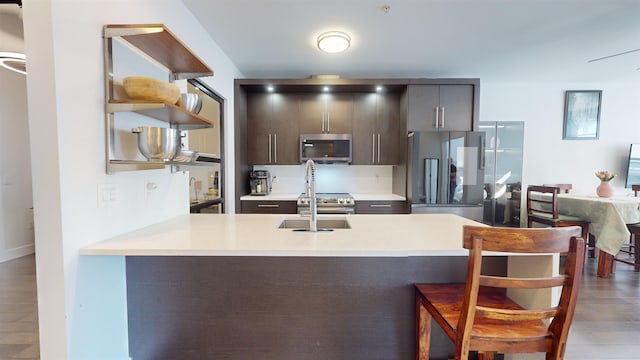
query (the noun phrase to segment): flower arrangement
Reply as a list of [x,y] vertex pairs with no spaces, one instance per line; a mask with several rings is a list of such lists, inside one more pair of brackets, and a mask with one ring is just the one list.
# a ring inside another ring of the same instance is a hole
[[595,174],[595,176],[603,182],[607,182],[615,178],[616,174],[614,173],[612,173],[606,170],[600,170],[602,171],[597,171]]

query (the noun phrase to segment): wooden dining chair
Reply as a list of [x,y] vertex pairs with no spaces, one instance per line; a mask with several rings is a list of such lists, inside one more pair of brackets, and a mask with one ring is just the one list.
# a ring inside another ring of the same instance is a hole
[[527,213],[527,227],[532,228],[534,223],[537,223],[552,227],[580,226],[582,229],[582,236],[587,242],[590,257],[595,257],[595,245],[589,243],[589,221],[578,217],[559,213],[558,204],[558,196],[561,189],[555,186],[545,186],[531,185],[527,187],[527,197],[526,201]]
[[[621,258],[618,256],[614,257],[614,261],[623,263],[634,266],[634,271],[639,273],[640,269],[640,247],[637,246],[640,238],[640,223],[636,223],[632,224],[627,224],[627,227],[631,234],[628,245],[624,248],[621,252],[630,256],[631,257]],[[635,197],[638,197],[638,193],[640,192],[640,184],[635,184],[631,186]]]
[[543,184],[543,186],[558,187],[562,193],[569,193],[572,189],[572,184],[566,183],[564,184]]
[[[431,320],[441,327],[455,345],[454,360],[468,360],[470,351],[478,351],[478,360],[492,360],[496,353],[522,353],[545,352],[547,360],[563,360],[569,329],[573,318],[584,261],[585,244],[579,227],[551,228],[511,228],[464,226],[463,235],[463,247],[469,251],[466,283],[426,284],[416,284],[416,360],[429,360]],[[494,251],[510,253],[567,253],[563,276],[522,278],[481,275],[483,251]],[[526,309],[508,297],[506,289],[546,289],[562,286],[559,302],[555,306],[538,309]]]

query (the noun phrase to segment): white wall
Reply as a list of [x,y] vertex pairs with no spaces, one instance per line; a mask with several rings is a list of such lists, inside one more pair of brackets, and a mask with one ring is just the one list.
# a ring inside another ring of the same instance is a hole
[[[494,83],[482,80],[480,95],[480,121],[525,121],[524,138],[523,185],[549,183],[572,183],[574,193],[595,195],[595,190],[600,181],[593,174],[599,170],[609,170],[619,175],[612,181],[618,195],[629,195],[630,191],[624,188],[629,147],[631,143],[640,143],[640,110],[637,105],[640,94],[640,84],[610,83],[606,84],[578,83]],[[562,140],[564,109],[564,96],[566,90],[602,90],[602,106],[600,122],[600,134],[598,140]]]
[[[24,2],[25,45],[28,59],[28,80],[29,118],[33,175],[41,354],[42,359],[69,359],[73,337],[79,335],[74,331],[74,310],[83,305],[77,303],[78,251],[83,246],[184,213],[188,213],[188,175],[181,173],[171,174],[170,169],[119,173],[108,176],[105,172],[104,117],[104,94],[102,32],[103,25],[111,23],[163,23],[215,70],[215,77],[202,79],[227,100],[226,113],[227,129],[233,129],[233,79],[242,76],[179,0],[40,0]],[[116,200],[100,207],[98,203],[98,188],[102,185],[112,186],[116,192]],[[145,197],[144,181],[154,181],[159,187],[151,196]],[[233,149],[233,137],[228,132],[225,136],[228,149]],[[227,151],[229,164],[234,164],[233,151]],[[228,195],[235,191],[228,185]],[[227,184],[233,185],[232,177]]]
[[31,174],[26,91],[26,79],[24,75],[13,72],[0,68],[0,124],[0,187],[0,262],[12,259],[32,253],[34,249],[33,214],[32,208],[33,202],[31,183]]

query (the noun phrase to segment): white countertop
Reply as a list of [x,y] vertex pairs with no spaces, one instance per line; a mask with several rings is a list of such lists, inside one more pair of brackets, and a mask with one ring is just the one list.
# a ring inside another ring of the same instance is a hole
[[[297,200],[301,193],[294,193],[273,194],[273,193],[269,195],[257,196],[246,195],[241,197],[240,200],[265,201],[278,201]],[[403,196],[389,193],[390,194],[364,194],[352,193],[352,195],[356,201],[403,201],[407,199]]]
[[462,225],[484,225],[474,221],[451,214],[364,215],[319,215],[318,219],[347,218],[352,229],[336,229],[330,232],[299,232],[288,229],[278,229],[277,225],[285,218],[301,218],[295,215],[231,214],[190,214],[181,216],[91,245],[80,250],[81,255],[194,256],[401,256],[465,256],[469,253],[462,246]]

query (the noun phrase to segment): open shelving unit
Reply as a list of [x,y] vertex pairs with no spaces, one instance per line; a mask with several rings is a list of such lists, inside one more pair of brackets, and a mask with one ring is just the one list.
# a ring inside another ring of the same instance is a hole
[[115,99],[113,75],[113,38],[119,38],[167,69],[172,80],[188,79],[213,75],[213,71],[170,31],[162,24],[135,24],[133,25],[105,25],[103,33],[104,43],[104,71],[105,81],[106,169],[107,173],[140,170],[161,169],[168,165],[197,165],[198,160],[194,163],[114,159],[114,139],[115,135],[114,122],[114,114],[120,112],[134,112],[168,123],[171,128],[186,129],[213,127],[210,121],[179,106],[157,101],[145,101],[129,99]]

